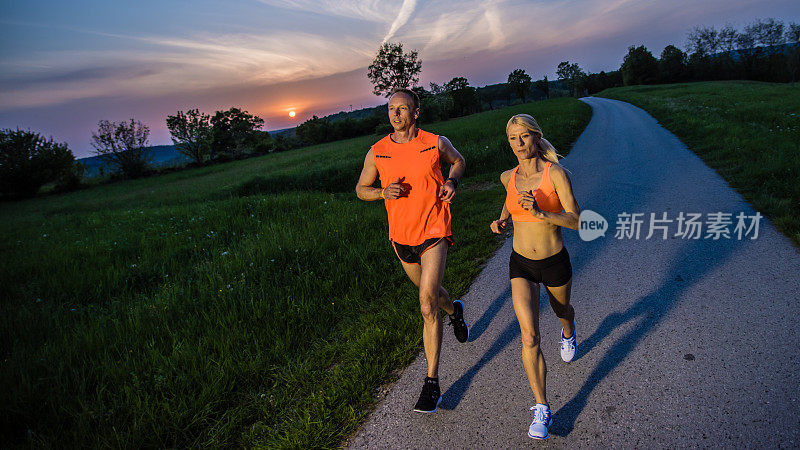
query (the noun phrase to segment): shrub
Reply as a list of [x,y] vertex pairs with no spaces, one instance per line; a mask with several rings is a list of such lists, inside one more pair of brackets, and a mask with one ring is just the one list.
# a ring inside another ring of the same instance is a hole
[[[74,156],[65,143],[55,143],[52,138],[46,139],[37,133],[29,131],[2,129],[0,133],[0,194],[11,197],[27,197],[35,195],[43,184],[60,181],[70,184],[75,184],[72,171],[77,170]],[[76,181],[79,185],[80,178]]]

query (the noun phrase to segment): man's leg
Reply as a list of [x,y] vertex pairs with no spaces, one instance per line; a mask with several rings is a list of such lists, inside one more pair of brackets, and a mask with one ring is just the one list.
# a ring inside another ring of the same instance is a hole
[[[419,293],[420,307],[424,322],[423,331],[423,341],[426,358],[428,365],[428,376],[432,378],[438,378],[439,357],[442,337],[442,323],[439,319],[438,312],[440,307],[450,314],[454,312],[452,302],[446,292],[442,295],[441,286],[449,243],[443,239],[421,255],[421,269],[419,283]],[[442,298],[448,303],[443,305]]]
[[[419,288],[422,269],[420,265],[416,264],[411,264],[401,261],[404,270],[411,281]],[[439,293],[439,307],[451,316],[454,313],[453,304],[448,292],[444,288],[440,286]]]

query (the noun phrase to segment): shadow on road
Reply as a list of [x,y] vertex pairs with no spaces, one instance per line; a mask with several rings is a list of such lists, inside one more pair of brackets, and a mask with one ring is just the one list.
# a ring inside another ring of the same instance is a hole
[[510,283],[503,292],[494,300],[483,314],[470,328],[470,337],[469,342],[472,342],[476,340],[485,332],[489,325],[505,303],[508,298],[510,298],[511,292]]
[[[577,358],[589,353],[618,327],[626,323],[635,321],[633,328],[622,336],[611,346],[585,381],[576,395],[553,415],[553,424],[550,428],[550,433],[559,436],[567,436],[572,430],[577,418],[586,406],[589,396],[598,385],[629,356],[642,339],[654,330],[676,304],[681,295],[695,282],[701,279],[720,265],[740,247],[741,241],[693,241],[683,252],[683,256],[674,262],[659,288],[636,301],[624,312],[611,314],[604,319],[593,334],[579,343]],[[713,258],[708,257],[713,253]]]

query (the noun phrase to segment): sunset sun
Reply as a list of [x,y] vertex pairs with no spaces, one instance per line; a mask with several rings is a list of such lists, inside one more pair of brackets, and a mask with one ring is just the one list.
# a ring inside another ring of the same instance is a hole
[[288,117],[293,117],[291,118],[295,117],[296,113],[295,111],[290,111],[288,115],[290,116]]

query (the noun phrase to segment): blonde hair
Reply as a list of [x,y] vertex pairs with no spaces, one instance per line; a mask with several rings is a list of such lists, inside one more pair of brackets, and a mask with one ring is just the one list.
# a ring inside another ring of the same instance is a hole
[[521,125],[533,133],[538,136],[539,140],[535,144],[538,152],[538,156],[547,161],[549,161],[555,164],[559,164],[559,157],[564,157],[557,153],[555,149],[550,142],[543,138],[543,133],[540,127],[533,117],[527,114],[517,114],[509,119],[506,127],[506,131],[508,135],[508,130],[511,125]]

